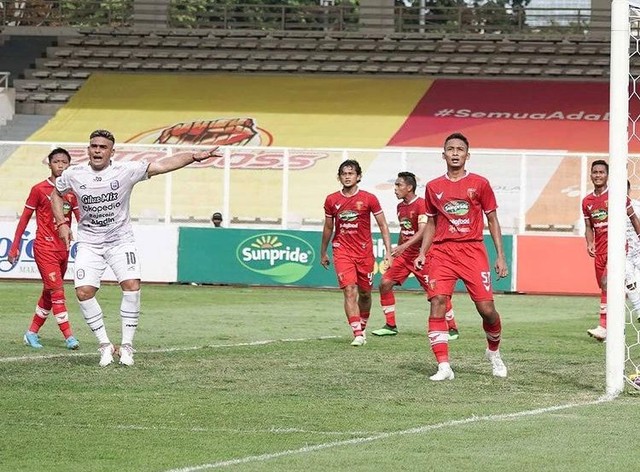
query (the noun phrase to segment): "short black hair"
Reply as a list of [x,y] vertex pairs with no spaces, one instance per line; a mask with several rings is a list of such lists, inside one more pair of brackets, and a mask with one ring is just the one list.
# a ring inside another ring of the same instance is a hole
[[360,176],[362,175],[362,170],[360,165],[359,162],[353,159],[347,159],[341,163],[338,169],[338,175],[340,175],[344,168],[347,167],[351,167],[355,170],[357,175]]
[[604,160],[599,159],[592,162],[591,167],[591,171],[597,165],[603,165],[606,169],[608,175],[609,172],[609,167],[608,163]]
[[405,182],[413,187],[412,191],[415,192],[417,188],[417,183],[415,174],[414,174],[410,172],[399,172],[397,176],[399,178],[403,179]]
[[211,219],[214,220],[223,220],[222,214],[219,212],[214,212],[212,215]]
[[97,137],[101,137],[109,140],[113,143],[115,144],[115,138],[113,134],[109,131],[104,129],[100,129],[93,131],[90,135],[90,139],[96,138]]
[[70,163],[71,161],[71,157],[69,153],[66,149],[60,147],[53,149],[48,155],[48,160],[50,164],[52,160],[55,154],[62,154],[66,155],[69,160]]
[[446,138],[444,142],[444,146],[446,146],[446,143],[450,140],[454,139],[458,139],[464,142],[467,148],[468,151],[469,147],[469,142],[467,138],[461,133],[457,132],[450,135]]

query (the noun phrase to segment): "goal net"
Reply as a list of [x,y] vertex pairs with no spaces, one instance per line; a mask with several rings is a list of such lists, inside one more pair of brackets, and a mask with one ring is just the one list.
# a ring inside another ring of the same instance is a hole
[[[628,134],[629,144],[635,144],[640,142],[640,0],[630,0],[628,9],[629,43],[629,50],[628,59],[629,69],[628,118]],[[624,336],[625,343],[624,378],[631,389],[640,390],[640,313],[627,303],[625,313]],[[634,207],[640,207],[640,157],[629,155],[627,164],[628,178],[631,185],[630,196],[634,201]],[[628,278],[634,278],[638,288],[640,284],[640,251],[633,242],[633,233],[627,236],[630,241],[627,266]],[[612,30],[614,24],[613,13],[612,9]],[[612,54],[612,71],[614,66],[613,53]]]

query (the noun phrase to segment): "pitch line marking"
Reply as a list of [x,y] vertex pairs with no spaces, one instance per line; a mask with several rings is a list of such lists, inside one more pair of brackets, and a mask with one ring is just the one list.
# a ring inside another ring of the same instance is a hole
[[512,413],[496,415],[474,416],[459,420],[455,420],[398,431],[376,434],[368,436],[330,442],[272,453],[248,456],[240,458],[168,470],[167,472],[194,472],[243,464],[263,462],[283,457],[310,453],[327,449],[373,442],[401,436],[421,434],[448,427],[453,427],[486,421],[500,421],[538,415],[578,407],[600,404],[612,400],[612,396],[603,396],[596,400],[580,403],[573,403]]
[[[320,336],[309,338],[290,338],[266,340],[229,344],[216,344],[200,346],[180,347],[142,350],[135,350],[141,354],[165,353],[176,352],[184,352],[209,349],[227,348],[253,346],[259,346],[279,343],[302,342],[306,342],[320,340],[337,339],[341,336]],[[75,357],[99,356],[98,351],[94,352],[74,352],[54,354],[10,357],[0,358],[0,363],[35,361],[60,358]]]

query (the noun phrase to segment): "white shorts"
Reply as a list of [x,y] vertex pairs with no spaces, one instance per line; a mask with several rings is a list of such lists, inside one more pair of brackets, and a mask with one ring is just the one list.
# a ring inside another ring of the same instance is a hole
[[77,253],[75,258],[74,271],[74,285],[76,288],[82,286],[89,286],[100,288],[100,281],[108,265],[115,275],[118,283],[127,280],[141,279],[141,274],[140,261],[136,246],[132,243],[126,243],[118,245],[105,247],[98,247],[79,243],[77,247]]

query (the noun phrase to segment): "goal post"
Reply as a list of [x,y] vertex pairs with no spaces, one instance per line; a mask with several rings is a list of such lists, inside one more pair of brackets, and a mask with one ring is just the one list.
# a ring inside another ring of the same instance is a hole
[[[630,115],[630,100],[640,100],[637,79],[630,74],[631,57],[638,52],[639,39],[633,32],[640,23],[640,0],[611,0],[610,107],[609,140],[609,158],[610,170],[609,179],[608,252],[606,374],[606,394],[613,397],[618,395],[624,390],[626,374],[625,363],[637,369],[638,361],[630,356],[637,356],[627,341],[638,329],[634,323],[637,315],[627,309],[625,301],[626,228],[627,222],[626,207],[628,171],[629,162],[629,143],[631,139],[640,139],[636,134],[635,124],[638,120]],[[625,327],[629,333],[629,338],[625,338]],[[635,50],[629,46],[635,42]],[[629,130],[630,123],[633,123],[633,128]]]
[[625,300],[625,268],[626,212],[626,193],[628,146],[629,97],[629,55],[630,27],[629,0],[612,0],[611,30],[609,151],[609,162],[610,166],[609,181],[608,249],[607,302],[606,384],[606,393],[611,396],[615,396],[622,392],[624,385],[625,344],[624,329],[626,309]]

